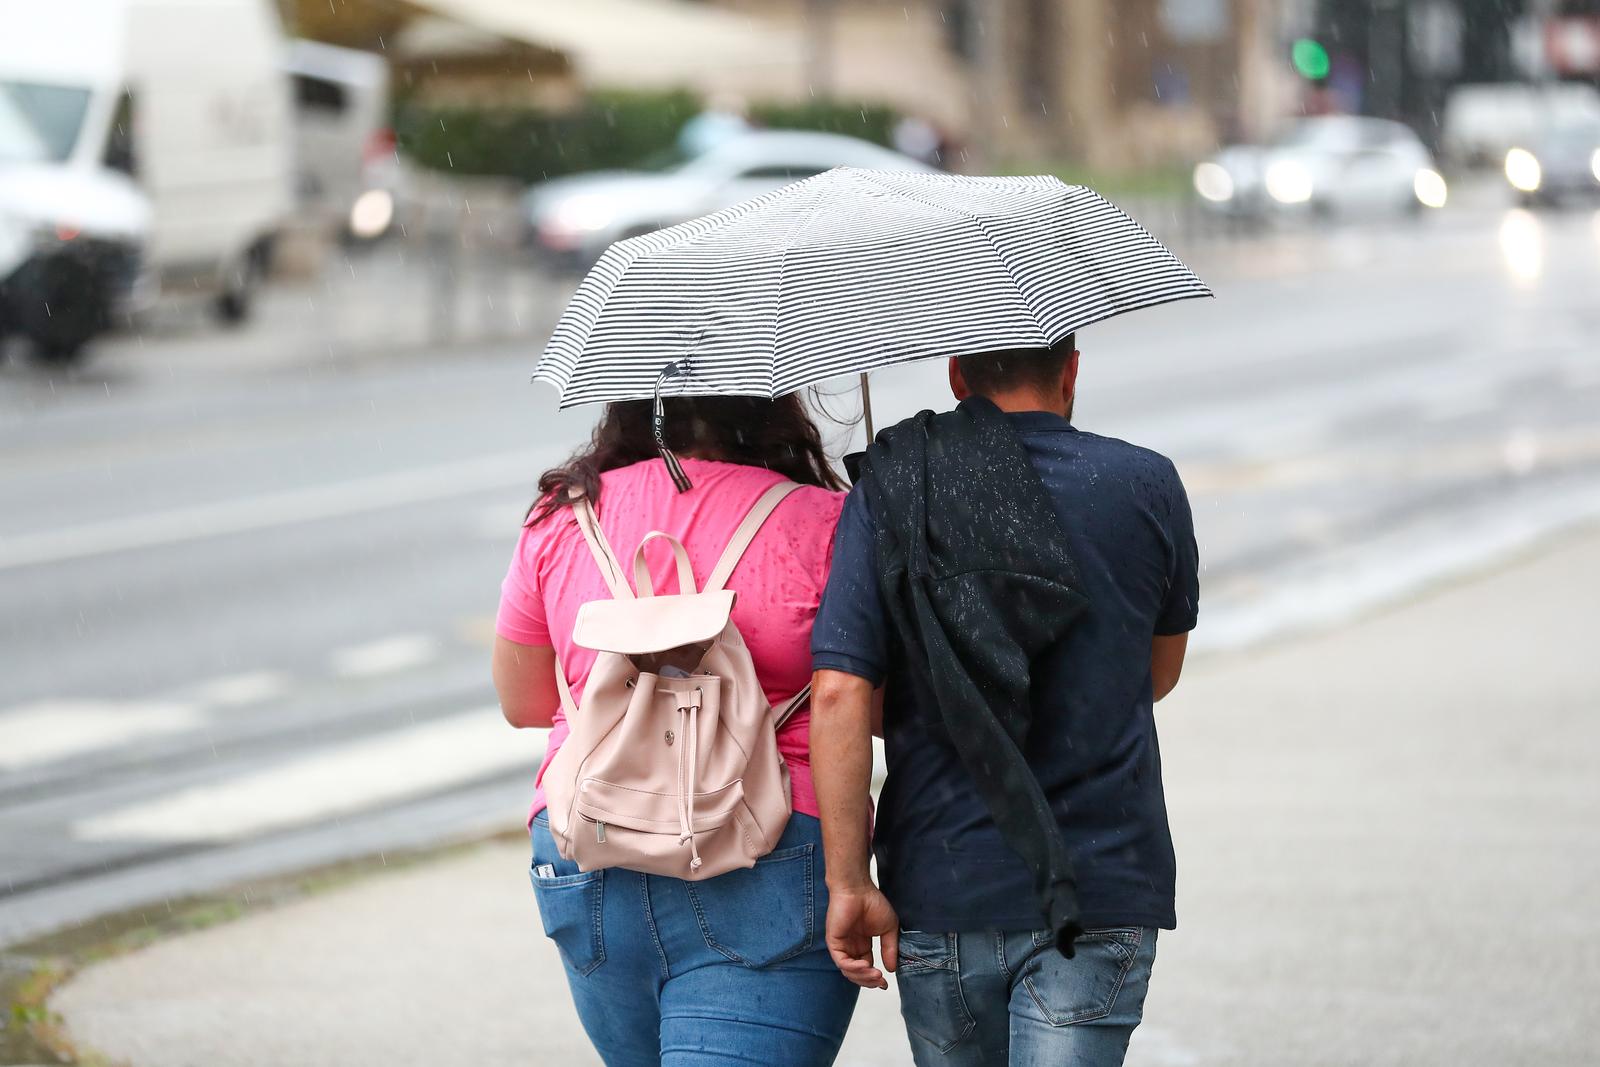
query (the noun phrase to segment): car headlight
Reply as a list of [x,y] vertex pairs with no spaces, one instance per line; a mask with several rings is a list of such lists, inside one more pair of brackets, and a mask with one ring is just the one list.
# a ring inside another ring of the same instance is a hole
[[43,222],[31,219],[10,216],[0,218],[0,281],[21,264],[34,257],[68,254],[75,249],[92,251],[96,244],[90,239],[78,240],[84,235],[81,226],[72,221]]
[[1268,194],[1281,204],[1299,204],[1310,200],[1313,193],[1313,181],[1309,170],[1302,164],[1288,160],[1281,160],[1269,166],[1265,174],[1264,181]]
[[1193,176],[1193,183],[1197,193],[1206,200],[1215,203],[1224,203],[1233,198],[1235,187],[1232,177],[1226,169],[1217,163],[1208,161],[1197,164]]
[[1415,174],[1413,187],[1416,198],[1423,205],[1430,208],[1443,208],[1448,200],[1448,187],[1443,177],[1436,171],[1430,168],[1421,168]]
[[1537,192],[1542,182],[1542,167],[1536,156],[1528,150],[1518,147],[1508,150],[1504,163],[1504,170],[1507,180],[1515,189],[1527,193]]
[[393,194],[388,189],[369,189],[360,194],[353,203],[349,219],[349,229],[354,236],[363,239],[371,239],[380,236],[389,229],[395,215],[395,206]]

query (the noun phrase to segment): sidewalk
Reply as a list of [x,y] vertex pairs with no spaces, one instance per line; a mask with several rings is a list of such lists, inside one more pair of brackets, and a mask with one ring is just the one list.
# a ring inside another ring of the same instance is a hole
[[[1594,1063],[1592,1024],[1600,986],[1600,773],[1600,660],[1590,646],[1600,574],[1600,532],[1591,531],[1486,577],[1323,637],[1195,664],[1175,695],[1160,706],[1168,796],[1180,858],[1179,930],[1163,936],[1146,1017],[1128,1060],[1134,1066]],[[75,1042],[137,1067],[281,1065],[593,1064],[568,1002],[555,952],[540,932],[520,843],[492,843],[427,866],[372,879],[88,967],[51,1000]],[[909,1063],[892,994],[865,993],[840,1064],[891,1067]]]

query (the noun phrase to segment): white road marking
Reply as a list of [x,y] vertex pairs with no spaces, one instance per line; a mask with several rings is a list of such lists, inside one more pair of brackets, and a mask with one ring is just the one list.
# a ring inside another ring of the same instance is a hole
[[349,678],[369,677],[399,671],[424,664],[435,658],[439,652],[439,642],[434,638],[420,633],[396,636],[364,644],[337,650],[330,657],[331,665],[336,674]]
[[257,671],[219,677],[198,684],[191,689],[197,699],[209,705],[229,707],[263,702],[278,697],[289,689],[289,679],[281,673],[270,671]]
[[330,819],[426,792],[525,767],[531,781],[549,731],[512,730],[492,706],[327,749],[217,783],[188,788],[154,800],[103,813],[75,823],[72,834],[79,840],[223,841],[286,826]]
[[198,706],[174,702],[128,702],[81,700],[48,700],[15,707],[0,713],[0,769],[11,770],[54,761],[146,737],[192,729],[202,724],[203,718]]
[[494,489],[528,485],[550,456],[549,450],[519,450],[367,477],[343,482],[18,535],[0,541],[0,570],[81,558],[324,519]]

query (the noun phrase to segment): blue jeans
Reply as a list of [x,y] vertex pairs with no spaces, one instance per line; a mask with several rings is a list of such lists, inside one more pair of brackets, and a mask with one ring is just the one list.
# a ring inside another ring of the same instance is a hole
[[1156,950],[1156,929],[1132,927],[1090,930],[1076,942],[1076,956],[1068,961],[1052,945],[1049,931],[958,933],[901,932],[897,978],[902,1010],[917,1067],[1112,1067],[1122,1064],[1132,1032],[1140,1022]]
[[[827,903],[819,820],[795,813],[773,852],[751,868],[696,882],[617,869],[579,873],[574,863],[561,859],[542,813],[532,825],[533,885],[545,931],[558,945],[579,1018],[607,1067],[702,1067],[726,1064],[758,1064],[762,1067],[825,1067],[834,1061],[853,1012],[858,990],[837,972],[823,939]],[[553,877],[538,874],[543,864],[554,868]]]

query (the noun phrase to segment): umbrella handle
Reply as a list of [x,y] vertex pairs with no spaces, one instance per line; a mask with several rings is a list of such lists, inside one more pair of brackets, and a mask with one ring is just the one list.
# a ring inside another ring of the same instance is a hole
[[869,376],[865,371],[859,375],[866,435],[866,443],[869,447],[873,443],[874,435],[874,425],[871,407],[871,398]]
[[685,359],[668,364],[658,375],[655,384],[652,410],[652,430],[658,453],[663,460],[678,492],[683,493],[692,488],[692,484],[675,455],[665,442],[665,412],[662,394],[663,383],[671,376],[688,376],[690,372],[689,361]]

